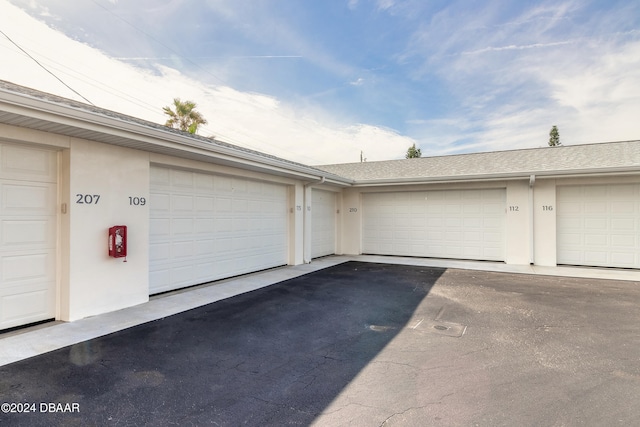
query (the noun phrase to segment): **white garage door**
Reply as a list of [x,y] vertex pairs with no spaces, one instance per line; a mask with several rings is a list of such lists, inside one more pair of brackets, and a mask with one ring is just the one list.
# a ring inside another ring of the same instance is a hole
[[57,190],[57,164],[55,152],[33,148],[0,143],[0,329],[4,329],[53,318],[55,314],[56,218]]
[[363,194],[363,253],[374,254],[466,259],[489,260],[501,261],[505,259],[505,211],[506,189],[485,189],[477,190],[434,191]]
[[557,263],[562,264],[611,267],[640,268],[640,184],[620,185],[561,186],[557,188]]
[[312,258],[334,254],[335,253],[336,221],[336,196],[334,192],[312,189],[312,237],[311,248]]
[[288,240],[287,188],[282,185],[261,182],[245,179],[157,167],[151,167],[150,240],[150,293],[152,294],[287,264]]

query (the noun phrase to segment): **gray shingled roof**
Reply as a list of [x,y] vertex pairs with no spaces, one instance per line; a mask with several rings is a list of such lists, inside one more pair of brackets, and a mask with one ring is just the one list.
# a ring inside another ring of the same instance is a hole
[[431,157],[383,161],[315,166],[325,171],[361,182],[373,181],[428,180],[437,180],[475,178],[525,177],[532,174],[539,175],[558,175],[606,172],[615,172],[640,171],[640,141],[626,141],[605,143],[540,148]]
[[339,180],[352,180],[363,184],[379,182],[441,181],[448,180],[524,177],[532,174],[539,175],[553,175],[584,174],[604,172],[640,172],[640,141],[629,141],[516,150],[384,161],[314,166],[309,166],[221,141],[190,134],[155,123],[54,95],[32,89],[9,82],[0,80],[0,90],[9,92],[101,116],[108,117],[126,123],[162,131],[168,134],[179,134],[190,139],[233,150],[239,154],[244,153],[275,161],[295,167],[301,167],[311,172],[317,170],[319,175],[324,171]]

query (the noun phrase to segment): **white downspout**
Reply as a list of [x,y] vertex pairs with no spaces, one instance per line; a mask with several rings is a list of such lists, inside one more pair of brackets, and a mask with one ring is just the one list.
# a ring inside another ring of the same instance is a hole
[[303,209],[303,263],[307,264],[311,263],[311,232],[310,225],[308,217],[312,208],[312,207],[309,203],[310,201],[307,192],[310,186],[324,183],[326,178],[322,175],[318,181],[311,182],[304,184],[303,189],[304,208]]
[[534,211],[535,213],[534,204],[534,195],[535,175],[531,174],[529,182],[529,237],[530,246],[529,244],[530,262],[531,265],[535,264],[535,259],[534,252],[535,248],[534,235]]

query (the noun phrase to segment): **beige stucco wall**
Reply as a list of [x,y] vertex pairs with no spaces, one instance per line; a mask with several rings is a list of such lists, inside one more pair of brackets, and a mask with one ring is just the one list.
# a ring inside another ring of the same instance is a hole
[[534,264],[545,266],[556,266],[556,179],[539,179],[535,181],[534,192],[534,207],[533,211],[534,225]]
[[[67,154],[68,182],[60,184],[68,189],[60,204],[66,204],[63,222],[69,233],[62,233],[62,238],[67,240],[68,253],[61,253],[61,262],[66,265],[65,279],[60,284],[61,305],[60,319],[73,320],[130,306],[148,301],[149,185],[149,154],[141,151],[76,139],[72,141]],[[128,254],[126,261],[109,257],[107,250],[108,227],[125,224],[128,228]],[[145,198],[146,203],[138,206],[130,203],[129,197]]]
[[341,234],[337,242],[337,252],[346,255],[357,255],[361,253],[362,226],[361,211],[361,192],[357,189],[350,188],[343,190],[339,203],[340,207]]
[[531,216],[529,198],[529,180],[517,180],[506,182],[506,234],[505,263],[510,264],[529,264],[530,260],[530,227],[529,223]]

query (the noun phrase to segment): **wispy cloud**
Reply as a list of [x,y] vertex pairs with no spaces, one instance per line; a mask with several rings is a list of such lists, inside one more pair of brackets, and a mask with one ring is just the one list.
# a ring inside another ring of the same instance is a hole
[[488,47],[471,51],[465,51],[461,52],[461,55],[475,55],[490,52],[496,52],[507,51],[520,50],[535,49],[553,47],[567,45],[576,43],[576,41],[558,41],[560,42],[542,43],[537,43],[525,45],[513,45],[494,47]]
[[[177,96],[197,102],[199,111],[210,121],[199,133],[206,136],[212,135],[222,140],[307,164],[319,164],[358,161],[361,150],[370,161],[400,157],[415,141],[392,130],[380,126],[351,123],[313,105],[295,105],[271,96],[240,91],[227,86],[207,84],[187,76],[175,69],[158,65],[155,74],[114,59],[86,45],[70,39],[28,16],[10,5],[0,19],[0,26],[14,32],[29,27],[30,33],[20,33],[19,41],[25,48],[39,56],[44,64],[69,81],[78,91],[89,98],[98,106],[160,123],[166,121],[161,108]],[[0,40],[0,78],[71,98],[78,98],[44,73],[35,69],[30,61],[21,52]],[[71,58],[84,58],[81,65]]]
[[[193,60],[210,59],[298,59],[304,57],[300,55],[245,55],[243,56],[227,56],[223,57],[219,56],[191,56],[189,57],[181,56],[182,59],[189,59]],[[112,59],[121,60],[162,60],[173,59],[175,56],[137,56],[117,57],[117,56]]]
[[[90,64],[91,55],[78,47],[64,49],[56,31],[30,46],[53,67],[75,77],[84,89],[112,92],[103,105],[135,115],[154,117],[151,111],[175,96],[192,96],[212,119],[205,131],[227,140],[306,162],[332,162],[331,155],[357,161],[361,149],[370,160],[402,157],[413,141],[427,154],[527,147],[545,144],[551,124],[559,125],[563,143],[640,138],[640,124],[634,117],[640,116],[640,47],[640,3],[619,1],[539,0],[530,2],[468,1],[427,2],[423,0],[343,0],[335,4],[242,0],[188,0],[124,2],[77,3],[11,0],[14,4],[41,3],[64,19],[45,19],[74,38],[120,59],[116,68],[107,56]],[[20,69],[19,62],[0,56],[0,74],[45,85],[31,70]],[[19,26],[9,22],[25,41],[37,39],[31,23]],[[0,15],[0,23],[12,19]],[[196,3],[201,13],[192,14]],[[100,78],[108,69],[109,79]]]

